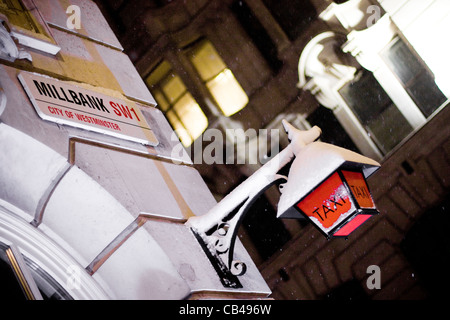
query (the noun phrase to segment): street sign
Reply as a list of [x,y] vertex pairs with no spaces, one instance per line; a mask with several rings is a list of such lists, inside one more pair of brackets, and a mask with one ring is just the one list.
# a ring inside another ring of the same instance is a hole
[[134,102],[102,93],[98,90],[85,88],[80,85],[65,81],[61,81],[47,76],[28,72],[21,72],[18,77],[38,114],[42,119],[65,125],[76,127],[136,142],[147,145],[156,146],[158,141],[139,108]]

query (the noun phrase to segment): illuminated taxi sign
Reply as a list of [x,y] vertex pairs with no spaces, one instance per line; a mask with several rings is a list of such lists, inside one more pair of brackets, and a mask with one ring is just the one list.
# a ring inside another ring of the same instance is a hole
[[89,90],[79,85],[37,74],[28,72],[21,72],[18,77],[39,116],[43,119],[57,123],[100,133],[156,147],[158,141],[140,109],[134,102],[105,94],[95,90]]
[[296,208],[306,217],[324,234],[328,237],[346,237],[361,225],[372,215],[378,213],[364,177],[362,173],[358,171],[338,170],[332,174],[300,201],[296,204]]
[[373,199],[369,191],[366,179],[379,169],[380,164],[376,161],[349,150],[319,141],[315,141],[299,149],[291,165],[287,180],[281,189],[281,194],[277,210],[277,218],[307,219],[327,237],[346,237],[374,214],[378,213]]

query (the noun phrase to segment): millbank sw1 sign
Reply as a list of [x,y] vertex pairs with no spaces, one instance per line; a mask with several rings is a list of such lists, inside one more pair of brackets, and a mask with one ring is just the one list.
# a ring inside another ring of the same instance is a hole
[[156,146],[158,141],[139,108],[136,104],[130,101],[106,95],[96,91],[86,89],[68,82],[62,81],[45,76],[27,72],[21,72],[18,77],[38,114],[42,119],[109,135],[147,145]]

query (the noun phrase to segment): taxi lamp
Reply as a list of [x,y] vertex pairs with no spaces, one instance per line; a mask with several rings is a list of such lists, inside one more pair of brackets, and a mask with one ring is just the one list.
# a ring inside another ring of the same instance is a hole
[[[189,218],[186,224],[192,231],[212,263],[225,287],[241,287],[238,277],[246,272],[245,263],[233,260],[234,247],[238,229],[246,213],[258,196],[275,183],[284,181],[279,187],[281,194],[277,211],[277,218],[288,218],[307,219],[328,238],[337,237],[346,237],[374,214],[378,213],[366,182],[367,178],[381,166],[375,161],[349,150],[315,140],[319,138],[321,130],[316,126],[306,131],[299,131],[283,119],[283,125],[290,141],[289,145],[245,180],[204,215]],[[283,167],[292,161],[287,177],[278,173]]]

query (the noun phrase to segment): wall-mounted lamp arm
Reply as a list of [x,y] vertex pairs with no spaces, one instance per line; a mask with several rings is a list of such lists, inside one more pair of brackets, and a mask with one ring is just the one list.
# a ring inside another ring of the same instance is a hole
[[288,178],[277,173],[296,156],[303,147],[317,139],[320,135],[321,131],[318,127],[314,127],[306,131],[301,131],[295,128],[283,119],[283,125],[289,137],[290,144],[273,158],[259,169],[213,207],[209,212],[202,216],[191,217],[185,224],[191,228],[198,240],[203,242],[202,245],[207,248],[212,255],[217,256],[225,263],[228,269],[235,275],[241,275],[245,273],[245,264],[233,261],[234,247],[238,229],[246,213],[255,200],[268,188],[275,183],[281,180],[286,180]]

